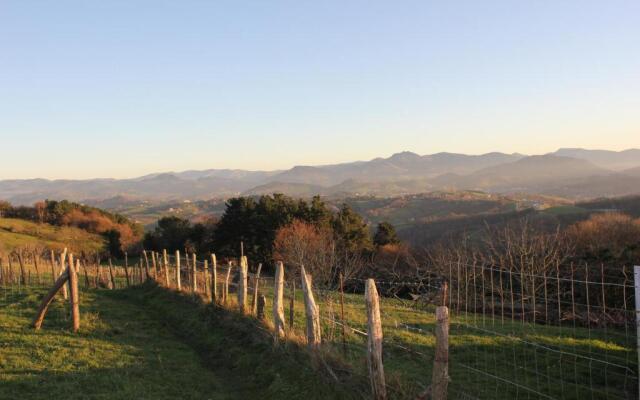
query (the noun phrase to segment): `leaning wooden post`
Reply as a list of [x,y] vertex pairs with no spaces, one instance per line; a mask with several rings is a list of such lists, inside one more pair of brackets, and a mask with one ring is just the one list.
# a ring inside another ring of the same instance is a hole
[[212,267],[211,288],[212,293],[211,294],[212,301],[218,301],[217,286],[217,264],[216,255],[212,253],[211,256]]
[[284,306],[283,302],[284,282],[284,266],[282,262],[278,261],[276,264],[276,270],[274,280],[273,314],[275,334],[276,341],[285,334]]
[[192,254],[192,289],[193,293],[196,293],[198,289],[197,284],[197,261],[196,254],[194,251]]
[[[65,262],[67,255],[67,249],[65,248],[61,254],[60,257],[60,269],[59,276],[61,276],[66,270],[65,266]],[[68,285],[68,281],[62,288],[63,297],[66,301],[68,298],[68,289],[69,291]]]
[[368,325],[368,343],[367,348],[368,352],[367,357],[371,387],[373,399],[378,400],[384,400],[387,398],[386,387],[382,355],[382,346],[383,336],[380,313],[379,302],[379,298],[374,279],[367,279],[365,289],[365,298],[367,311]]
[[259,286],[260,276],[262,265],[262,263],[259,263],[257,271],[254,280],[254,284],[252,300],[252,313],[257,315],[257,310],[258,292]]
[[178,291],[181,291],[181,283],[180,258],[180,254],[179,250],[176,250],[175,254],[176,262],[176,286]]
[[239,309],[241,313],[245,313],[247,310],[246,306],[247,294],[247,284],[248,266],[248,262],[246,257],[242,256],[240,260],[239,271],[238,293],[237,293]]
[[65,270],[57,279],[50,291],[47,294],[42,301],[34,318],[32,324],[35,330],[39,330],[42,324],[49,307],[59,290],[65,287],[65,285],[69,278],[68,270]]
[[312,290],[312,280],[310,275],[307,275],[303,266],[301,266],[301,278],[304,297],[306,320],[307,343],[310,348],[319,348],[321,341],[321,327],[320,322],[319,309],[315,301]]
[[76,264],[74,266],[74,261],[73,254],[69,254],[69,264],[68,268],[69,274],[69,279],[70,293],[69,297],[72,317],[73,331],[76,332],[79,330],[80,324],[79,301],[78,284],[77,272],[80,268],[80,259],[76,260]]
[[449,379],[448,370],[448,353],[449,315],[449,311],[446,305],[447,293],[447,283],[445,282],[442,288],[442,306],[436,307],[436,327],[435,331],[436,341],[436,347],[434,361],[434,367],[432,373],[431,393],[433,400],[446,400]]

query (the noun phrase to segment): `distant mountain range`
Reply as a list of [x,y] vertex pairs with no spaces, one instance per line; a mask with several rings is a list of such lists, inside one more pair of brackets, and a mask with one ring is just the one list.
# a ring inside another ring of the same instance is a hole
[[129,179],[49,180],[44,179],[0,180],[0,198],[16,204],[29,204],[42,199],[68,199],[78,201],[103,200],[115,197],[119,199],[169,200],[222,198],[243,194],[249,195],[279,192],[295,196],[310,196],[316,194],[328,196],[345,196],[364,195],[389,196],[419,193],[436,190],[477,190],[500,193],[521,192],[560,196],[571,198],[587,198],[628,195],[640,193],[640,149],[632,149],[619,152],[602,150],[562,149],[545,155],[533,155],[494,153],[475,155],[440,153],[422,156],[411,152],[397,153],[388,158],[321,166],[298,166],[282,171],[254,171],[221,169],[160,173]]

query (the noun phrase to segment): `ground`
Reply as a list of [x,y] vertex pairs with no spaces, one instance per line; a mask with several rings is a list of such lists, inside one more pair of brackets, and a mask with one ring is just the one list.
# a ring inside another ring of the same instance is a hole
[[[81,398],[118,399],[144,398],[149,399],[189,398],[194,399],[299,398],[343,398],[339,393],[323,386],[321,380],[306,385],[296,385],[296,378],[309,382],[314,376],[310,368],[282,365],[282,375],[273,374],[274,368],[260,374],[246,367],[253,365],[258,369],[270,355],[269,346],[255,352],[254,344],[247,342],[245,360],[224,360],[218,353],[237,354],[240,342],[227,340],[224,336],[233,332],[221,330],[211,336],[207,331],[189,334],[190,329],[201,329],[190,324],[203,320],[193,312],[184,312],[184,307],[189,305],[190,299],[181,299],[174,303],[171,310],[165,310],[167,317],[176,317],[182,313],[182,331],[167,326],[168,320],[159,316],[151,303],[140,302],[140,292],[133,289],[115,292],[91,290],[82,291],[82,328],[78,334],[71,334],[64,301],[58,299],[52,306],[41,331],[36,332],[29,326],[44,289],[14,289],[0,289],[0,398],[59,399]],[[212,350],[205,341],[213,343],[225,339],[225,347]],[[280,363],[277,356],[272,359],[276,366]]]

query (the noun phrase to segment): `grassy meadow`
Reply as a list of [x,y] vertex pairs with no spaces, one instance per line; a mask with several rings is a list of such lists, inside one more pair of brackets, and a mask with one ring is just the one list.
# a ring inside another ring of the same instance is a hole
[[40,224],[20,219],[4,218],[0,218],[0,253],[5,252],[10,252],[18,248],[43,249],[52,249],[58,251],[70,246],[69,250],[76,253],[84,252],[90,254],[103,250],[104,245],[104,240],[102,236],[90,233],[84,230],[73,227],[59,227],[46,224]]

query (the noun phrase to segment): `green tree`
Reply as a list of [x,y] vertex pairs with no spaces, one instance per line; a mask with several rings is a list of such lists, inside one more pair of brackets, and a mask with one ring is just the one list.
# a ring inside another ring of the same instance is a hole
[[387,222],[382,222],[377,225],[376,231],[374,235],[373,242],[376,247],[399,243],[400,241],[397,235],[395,228],[391,223]]
[[359,252],[372,249],[371,239],[368,226],[362,217],[354,211],[348,204],[344,203],[339,212],[333,217],[332,225],[337,242],[346,250],[350,252]]

